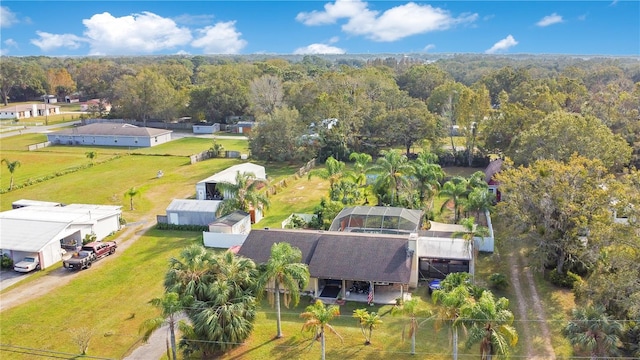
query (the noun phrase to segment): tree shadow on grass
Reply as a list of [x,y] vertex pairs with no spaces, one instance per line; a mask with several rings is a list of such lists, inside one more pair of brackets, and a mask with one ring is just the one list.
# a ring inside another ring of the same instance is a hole
[[234,351],[234,356],[229,357],[229,359],[243,359],[250,358],[251,353],[261,348],[266,345],[276,342],[279,339],[272,338],[260,344],[253,346],[243,345]]

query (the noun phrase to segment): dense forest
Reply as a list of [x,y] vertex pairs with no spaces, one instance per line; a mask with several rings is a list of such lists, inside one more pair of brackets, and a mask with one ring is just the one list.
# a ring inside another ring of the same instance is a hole
[[[3,57],[0,71],[3,103],[38,100],[45,94],[54,94],[62,99],[70,94],[86,99],[100,99],[114,106],[108,115],[101,106],[95,107],[93,116],[150,121],[172,121],[187,118],[194,122],[224,122],[231,116],[249,116],[261,123],[252,136],[251,155],[266,160],[293,160],[317,157],[322,161],[330,156],[345,161],[351,152],[364,152],[376,156],[382,148],[403,147],[409,154],[413,146],[430,147],[443,164],[482,165],[490,153],[510,157],[517,165],[552,156],[565,161],[573,152],[601,159],[608,168],[618,170],[627,165],[640,165],[640,61],[636,58],[587,58],[562,56],[491,56],[487,55],[393,56],[252,56],[192,56],[73,58],[29,57]],[[319,126],[323,119],[339,119],[336,127]],[[451,149],[443,153],[442,142],[449,143]]]
[[[555,281],[571,287],[589,315],[621,320],[625,332],[618,332],[625,355],[640,356],[640,218],[640,112],[640,58],[603,57],[451,55],[427,58],[423,56],[249,56],[184,56],[97,58],[2,57],[0,71],[3,103],[39,100],[43,94],[98,99],[113,106],[108,114],[99,106],[91,116],[146,121],[225,123],[236,115],[257,121],[249,136],[251,156],[265,161],[295,161],[315,158],[328,165],[348,161],[353,153],[385,159],[391,148],[401,148],[411,161],[421,161],[418,152],[435,154],[441,165],[484,166],[492,156],[506,159],[499,181],[506,197],[495,209],[511,238],[533,243],[537,268],[553,269]],[[591,303],[603,305],[602,310],[586,306]]]

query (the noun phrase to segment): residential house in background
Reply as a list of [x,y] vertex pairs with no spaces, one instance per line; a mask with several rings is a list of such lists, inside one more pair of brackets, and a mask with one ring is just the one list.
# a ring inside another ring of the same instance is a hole
[[48,141],[54,144],[85,145],[92,146],[111,146],[134,147],[150,147],[162,144],[172,140],[172,131],[170,130],[135,126],[136,125],[117,123],[94,123],[87,125],[63,130],[47,134]]
[[56,105],[42,104],[23,104],[19,105],[15,105],[0,108],[0,119],[11,119],[18,120],[41,117],[49,115],[55,115],[60,114],[60,107]]

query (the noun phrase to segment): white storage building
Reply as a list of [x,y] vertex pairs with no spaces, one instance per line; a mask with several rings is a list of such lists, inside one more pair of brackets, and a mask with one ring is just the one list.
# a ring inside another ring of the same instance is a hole
[[162,144],[172,140],[172,131],[170,130],[135,126],[136,125],[117,123],[96,123],[87,125],[58,131],[47,134],[48,140],[53,144],[103,146],[144,147],[150,147]]
[[239,173],[252,173],[258,179],[266,180],[266,171],[264,167],[253,163],[245,163],[236,165],[230,167],[203,180],[199,181],[196,185],[196,200],[223,200],[225,195],[220,193],[216,188],[217,183],[223,183],[221,182],[235,184],[236,180],[236,175]]

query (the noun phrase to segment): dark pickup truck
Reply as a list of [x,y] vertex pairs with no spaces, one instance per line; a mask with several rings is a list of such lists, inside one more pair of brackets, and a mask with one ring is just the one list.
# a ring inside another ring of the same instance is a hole
[[76,252],[70,258],[63,261],[63,266],[68,269],[77,270],[87,269],[90,268],[93,262],[105,256],[115,253],[117,246],[116,241],[109,241],[107,242],[93,242],[83,245],[80,251]]
[[115,241],[107,241],[103,242],[94,242],[88,243],[82,246],[81,250],[86,251],[92,252],[95,256],[96,260],[105,256],[111,255],[116,252],[117,245]]
[[80,250],[72,255],[71,257],[63,261],[63,266],[68,269],[75,270],[79,270],[86,269],[90,268],[93,262],[96,258],[94,253],[90,251]]

